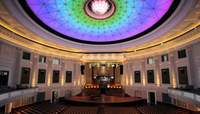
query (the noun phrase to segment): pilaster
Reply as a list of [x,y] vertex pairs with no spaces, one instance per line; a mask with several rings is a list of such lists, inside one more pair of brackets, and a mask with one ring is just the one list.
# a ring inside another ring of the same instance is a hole
[[169,53],[170,57],[170,63],[171,71],[171,75],[170,79],[172,79],[172,84],[174,88],[178,86],[177,79],[178,81],[178,77],[176,75],[176,67],[175,60],[174,51],[172,51]]
[[145,63],[145,58],[141,58],[142,66],[142,71],[141,75],[142,73],[141,78],[143,86],[146,86],[146,79],[147,79],[145,74],[146,70]]
[[34,55],[32,67],[32,73],[31,80],[32,78],[31,85],[33,87],[35,87],[36,83],[36,77],[38,73],[37,68],[37,64],[39,60],[38,61],[39,55],[38,53],[33,53]]
[[51,82],[52,78],[52,71],[53,73],[52,69],[53,61],[53,57],[49,56],[48,57],[48,64],[47,73],[48,71],[47,80],[47,86],[50,86],[52,81]]

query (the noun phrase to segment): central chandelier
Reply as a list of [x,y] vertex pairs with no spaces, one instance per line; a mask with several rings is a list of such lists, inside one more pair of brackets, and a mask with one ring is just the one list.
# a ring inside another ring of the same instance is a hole
[[103,0],[96,0],[92,1],[91,7],[93,12],[98,15],[102,15],[106,13],[110,7],[109,3],[107,2],[109,1]]

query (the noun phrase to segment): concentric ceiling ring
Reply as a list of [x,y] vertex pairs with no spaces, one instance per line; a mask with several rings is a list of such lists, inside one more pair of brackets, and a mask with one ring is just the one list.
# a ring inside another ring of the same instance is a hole
[[[102,20],[98,20],[90,17],[86,14],[83,8],[85,0],[25,0],[27,4],[34,14],[39,18],[41,22],[37,23],[42,26],[46,26],[50,28],[50,31],[54,30],[56,35],[63,36],[68,36],[67,39],[75,41],[90,43],[105,43],[109,42],[122,41],[133,37],[145,32],[151,28],[164,16],[169,9],[173,2],[173,0],[115,0],[116,6],[116,12],[110,17]],[[30,15],[27,9],[24,10],[35,20],[38,20],[34,16]],[[26,6],[23,6],[22,0],[18,0],[24,8],[27,8]]]

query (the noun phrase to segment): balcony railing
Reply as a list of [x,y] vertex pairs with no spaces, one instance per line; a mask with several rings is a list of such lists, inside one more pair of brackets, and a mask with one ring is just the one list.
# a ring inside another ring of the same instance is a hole
[[0,94],[0,107],[4,105],[8,104],[15,101],[30,97],[37,95],[38,89],[39,88],[30,88],[28,89],[24,89],[13,91],[8,92]]
[[168,93],[171,98],[177,99],[188,103],[200,108],[200,95],[192,92],[193,91],[189,92],[191,91],[186,91],[172,88],[168,88]]

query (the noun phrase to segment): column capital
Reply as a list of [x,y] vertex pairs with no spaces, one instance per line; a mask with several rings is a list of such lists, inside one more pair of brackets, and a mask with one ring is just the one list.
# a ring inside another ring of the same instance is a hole
[[155,55],[154,58],[156,61],[159,57],[159,55]]
[[39,56],[39,54],[38,53],[34,53],[34,58],[38,58]]
[[187,48],[188,51],[190,51],[194,48],[193,47],[192,45],[188,45]]
[[141,61],[144,62],[145,62],[145,58],[141,58]]
[[170,52],[169,53],[170,56],[174,56],[174,51],[172,51]]
[[65,62],[65,59],[61,59],[62,62]]
[[3,42],[1,40],[0,43],[0,48],[2,46]]
[[17,53],[22,53],[22,49],[20,48],[16,48]]
[[53,59],[53,57],[52,56],[48,56],[48,58],[51,62]]

